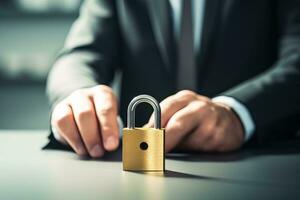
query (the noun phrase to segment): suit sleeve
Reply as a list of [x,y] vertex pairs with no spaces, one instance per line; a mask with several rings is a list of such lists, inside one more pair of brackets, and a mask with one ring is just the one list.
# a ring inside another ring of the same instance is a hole
[[272,136],[276,131],[276,127],[281,127],[281,131],[280,134],[287,134],[288,129],[298,124],[296,128],[300,127],[300,63],[300,5],[299,1],[295,0],[282,1],[278,0],[276,4],[276,12],[278,32],[278,59],[274,65],[267,71],[225,92],[224,95],[230,96],[239,100],[249,109],[256,125],[256,135],[259,141],[264,141],[272,137]]
[[[120,42],[118,22],[115,10],[115,1],[111,0],[86,0],[82,5],[78,19],[73,24],[65,42],[64,47],[50,71],[48,77],[46,89],[47,94],[52,110],[58,102],[66,97],[75,90],[82,88],[91,87],[100,84],[110,84],[119,65],[118,61]],[[49,143],[45,148],[71,149],[67,146],[56,141],[50,127]]]
[[120,41],[119,30],[115,8],[114,1],[110,0],[89,0],[84,2],[81,8],[79,18],[74,22],[68,35],[63,49],[49,73],[47,83],[47,94],[52,107],[60,100],[67,96],[76,89],[90,87],[99,84],[109,84],[112,80],[119,61],[118,56],[119,54],[118,49]]

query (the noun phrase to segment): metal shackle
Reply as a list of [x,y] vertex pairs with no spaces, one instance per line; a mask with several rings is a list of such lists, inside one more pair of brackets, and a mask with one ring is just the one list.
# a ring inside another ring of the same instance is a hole
[[156,99],[151,96],[147,95],[139,95],[132,99],[132,100],[129,104],[127,111],[127,127],[131,129],[135,128],[135,110],[138,104],[139,105],[141,103],[147,103],[151,105],[154,111],[154,128],[159,129],[161,129],[161,111],[160,106]]

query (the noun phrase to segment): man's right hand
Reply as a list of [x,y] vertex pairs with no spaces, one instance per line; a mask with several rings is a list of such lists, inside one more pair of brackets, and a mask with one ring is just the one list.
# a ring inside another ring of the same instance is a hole
[[85,89],[80,89],[75,91],[69,96],[56,105],[53,111],[52,116],[51,123],[58,132],[61,137],[71,146],[78,155],[89,155],[92,157],[100,157],[104,155],[105,151],[113,151],[119,146],[119,129],[117,121],[118,107],[117,99],[110,87],[103,85],[99,85],[94,87]]

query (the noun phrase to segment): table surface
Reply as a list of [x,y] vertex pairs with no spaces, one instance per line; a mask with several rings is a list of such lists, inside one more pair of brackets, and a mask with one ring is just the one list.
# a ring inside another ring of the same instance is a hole
[[278,150],[264,151],[244,151],[222,155],[202,154],[170,154],[166,160],[166,170],[165,174],[157,173],[146,174],[122,171],[122,164],[120,150],[101,159],[96,160],[80,158],[71,152],[58,150],[44,150],[40,149],[47,143],[47,131],[4,131],[0,132],[0,199],[88,199],[149,199],[153,200],[166,199],[273,199],[300,199],[300,150],[291,148]]

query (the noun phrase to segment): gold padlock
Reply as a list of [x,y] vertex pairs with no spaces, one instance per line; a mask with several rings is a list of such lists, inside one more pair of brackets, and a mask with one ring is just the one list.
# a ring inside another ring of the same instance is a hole
[[[161,110],[158,102],[152,97],[148,95],[139,95],[133,99],[130,103],[128,107],[127,114],[127,128],[123,128],[123,141],[122,150],[123,170],[134,171],[165,171],[165,133],[164,129],[161,129]],[[155,120],[154,124],[154,128],[140,128],[135,127],[135,108],[141,103],[149,103],[153,107]]]

